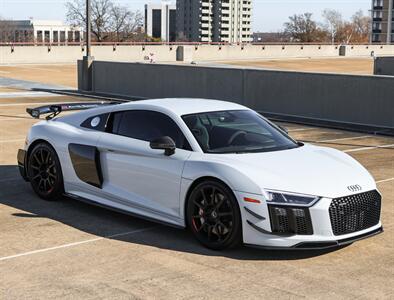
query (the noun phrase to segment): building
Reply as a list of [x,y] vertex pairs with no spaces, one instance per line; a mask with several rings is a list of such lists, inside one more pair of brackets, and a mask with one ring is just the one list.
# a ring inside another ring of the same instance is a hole
[[167,2],[163,2],[160,4],[149,4],[145,5],[145,31],[148,36],[165,41],[173,42],[176,38],[176,6],[172,5]]
[[251,0],[177,0],[177,38],[179,41],[202,42],[218,42],[239,43],[252,42],[251,31],[251,19],[252,5]]
[[61,21],[37,20],[5,20],[0,22],[0,41],[5,42],[25,42],[48,43],[81,42],[83,33],[82,28],[73,27],[65,24]]
[[388,43],[386,44],[394,43],[394,6],[393,4],[394,0],[372,0],[372,34],[371,41],[374,43]]

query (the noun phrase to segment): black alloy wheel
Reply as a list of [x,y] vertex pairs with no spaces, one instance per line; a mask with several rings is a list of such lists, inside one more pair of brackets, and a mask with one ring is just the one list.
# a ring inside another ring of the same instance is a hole
[[63,179],[59,160],[55,151],[52,147],[45,143],[40,143],[33,148],[28,158],[28,176],[32,187],[38,196],[46,200],[54,200],[63,194]]
[[194,235],[202,244],[211,249],[218,250],[235,247],[241,243],[242,237],[242,229],[241,220],[238,203],[230,189],[224,184],[214,181],[206,181],[196,186],[194,190],[192,191],[188,200],[187,213],[187,217],[188,225]]

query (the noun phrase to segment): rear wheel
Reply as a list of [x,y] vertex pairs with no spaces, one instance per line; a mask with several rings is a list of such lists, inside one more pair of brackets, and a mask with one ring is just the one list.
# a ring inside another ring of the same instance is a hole
[[213,181],[208,181],[198,184],[191,193],[188,200],[187,211],[187,217],[188,225],[194,235],[202,244],[211,249],[218,250],[235,247],[241,243],[242,237],[242,229],[240,213],[238,204],[231,190],[225,185],[219,182]]
[[28,176],[33,189],[40,198],[47,200],[55,200],[63,195],[63,180],[60,162],[54,149],[48,143],[40,143],[35,146],[28,157]]

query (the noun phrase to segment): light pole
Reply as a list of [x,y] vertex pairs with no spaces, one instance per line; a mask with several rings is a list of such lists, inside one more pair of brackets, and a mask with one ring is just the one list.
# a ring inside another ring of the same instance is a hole
[[91,55],[91,2],[90,0],[86,0],[86,56],[90,57]]
[[82,65],[82,82],[78,89],[80,89],[84,91],[92,91],[92,70],[94,57],[92,56],[91,55],[91,0],[86,0],[86,34],[85,38],[86,42],[86,54],[83,58]]

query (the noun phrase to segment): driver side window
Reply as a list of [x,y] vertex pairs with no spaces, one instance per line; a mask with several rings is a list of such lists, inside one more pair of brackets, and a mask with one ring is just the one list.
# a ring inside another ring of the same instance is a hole
[[115,112],[112,119],[112,133],[124,136],[149,142],[159,137],[168,136],[173,139],[178,149],[182,149],[190,151],[192,150],[189,143],[176,123],[171,118],[164,114],[152,111],[134,110],[131,111]]

